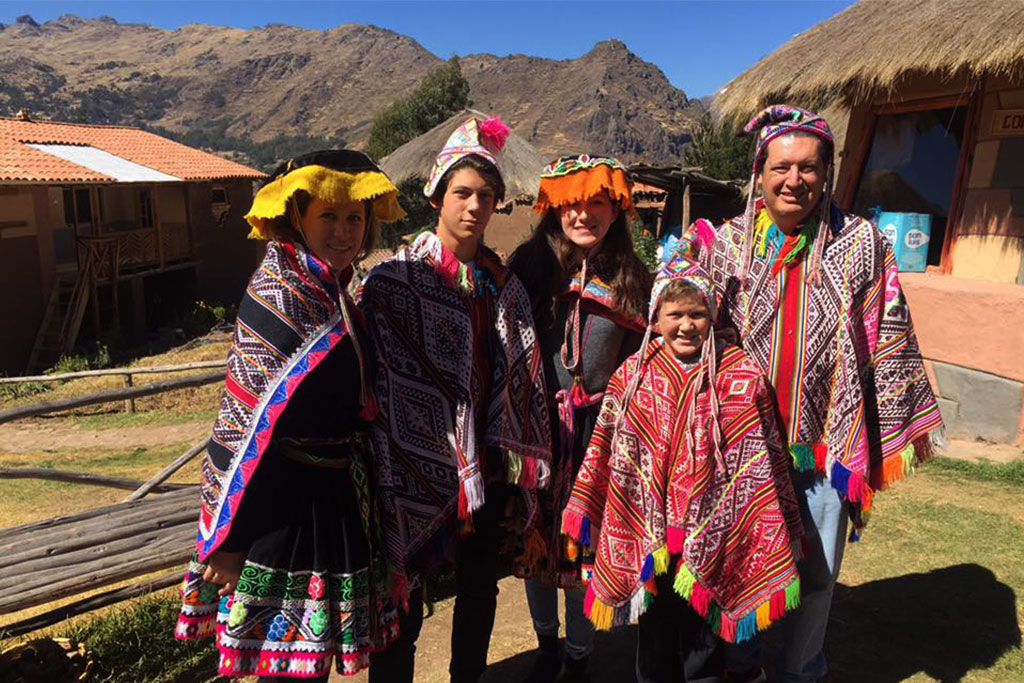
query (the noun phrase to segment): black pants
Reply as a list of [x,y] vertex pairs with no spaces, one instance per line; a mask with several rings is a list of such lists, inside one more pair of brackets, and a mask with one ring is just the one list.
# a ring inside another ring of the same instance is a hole
[[[507,500],[507,486],[502,484],[487,486],[485,505],[473,515],[473,532],[462,536],[457,540],[455,553],[456,593],[452,619],[450,673],[452,683],[475,683],[486,669],[487,655],[496,612],[499,553],[502,536],[501,521]],[[422,625],[423,590],[421,586],[411,595],[409,613],[400,616],[399,639],[382,652],[371,656],[370,683],[413,683],[415,644]]]
[[645,614],[640,617],[637,632],[636,676],[638,683],[721,683],[724,677],[724,663],[721,651],[717,646],[718,640],[707,624],[673,588],[671,577],[660,576],[656,578],[658,595]]

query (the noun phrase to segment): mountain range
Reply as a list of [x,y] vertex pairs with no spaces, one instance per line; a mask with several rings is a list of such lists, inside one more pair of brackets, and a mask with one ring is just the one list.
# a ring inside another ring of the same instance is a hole
[[[26,15],[0,31],[0,115],[13,115],[21,106],[29,109],[33,118],[149,126],[180,134],[190,130],[213,130],[229,138],[265,141],[280,136],[322,137],[357,148],[366,143],[375,113],[412,91],[442,60],[411,38],[376,26],[346,24],[324,31],[274,24],[250,30],[190,23],[173,31],[142,24],[121,24],[111,18],[87,19],[67,15],[41,24]],[[627,162],[676,163],[704,106],[673,86],[658,67],[639,58],[618,40],[601,41],[580,58],[561,60],[519,55],[472,54],[459,57],[474,108],[499,114],[521,135],[547,156],[585,151],[615,155]]]

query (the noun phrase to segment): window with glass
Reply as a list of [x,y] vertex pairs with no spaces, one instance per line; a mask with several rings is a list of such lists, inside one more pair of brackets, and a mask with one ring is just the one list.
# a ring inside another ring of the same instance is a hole
[[965,129],[967,106],[877,115],[870,152],[864,165],[853,205],[854,213],[869,217],[876,211],[929,214],[931,218],[931,233],[928,245],[928,265],[939,265],[950,218],[949,213],[953,198],[954,185]]

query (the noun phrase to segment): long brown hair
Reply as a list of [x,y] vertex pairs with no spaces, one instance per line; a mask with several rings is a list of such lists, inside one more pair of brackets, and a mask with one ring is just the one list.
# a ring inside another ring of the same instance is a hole
[[[558,210],[552,208],[547,211],[529,239],[516,248],[509,260],[509,267],[523,283],[530,297],[535,323],[540,330],[549,327],[554,323],[557,297],[565,283],[579,268],[574,259],[574,244],[564,235]],[[599,253],[595,258],[610,278],[609,284],[614,295],[616,312],[629,317],[637,316],[646,319],[648,300],[652,285],[652,276],[635,253],[625,211],[620,211],[604,239]]]

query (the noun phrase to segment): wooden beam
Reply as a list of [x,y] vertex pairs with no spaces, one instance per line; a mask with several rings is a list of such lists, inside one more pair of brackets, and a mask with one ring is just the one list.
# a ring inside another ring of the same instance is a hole
[[[75,472],[45,468],[21,467],[0,467],[0,479],[22,479],[29,478],[95,485],[130,490],[136,490],[145,483],[134,480],[82,472]],[[186,485],[164,485],[161,489],[165,491],[183,487]]]
[[158,489],[163,482],[183,466],[206,448],[210,441],[210,437],[208,436],[191,448],[149,480],[137,488],[130,496],[125,499],[126,502],[139,499],[154,490]]
[[199,369],[221,367],[225,366],[226,360],[211,360],[172,365],[111,368],[56,374],[0,378],[0,384],[32,382],[60,381],[84,377],[107,376],[130,374],[134,375],[139,374],[171,373]]
[[165,575],[129,586],[101,593],[10,624],[0,626],[0,638],[8,638],[21,635],[62,622],[68,618],[129,599],[143,596],[177,584],[182,580],[182,571],[175,571]]
[[147,396],[177,389],[195,387],[224,380],[224,371],[218,371],[188,377],[155,382],[146,385],[108,390],[85,395],[36,403],[0,411],[0,424],[17,419],[91,405]]

